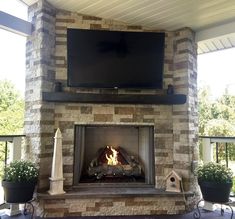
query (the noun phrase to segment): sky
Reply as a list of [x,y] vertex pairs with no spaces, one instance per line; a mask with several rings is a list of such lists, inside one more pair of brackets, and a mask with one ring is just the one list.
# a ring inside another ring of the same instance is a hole
[[[214,98],[221,96],[227,87],[230,94],[235,95],[235,48],[211,53],[204,54],[198,56],[198,87],[209,85]],[[25,50],[26,38],[22,36],[0,29],[0,58],[1,62],[0,75],[0,80],[5,79],[11,80],[22,95],[24,97],[25,77]],[[21,18],[27,20],[27,7],[23,3],[18,0],[0,0],[0,10],[13,15]]]
[[[0,28],[0,80],[6,79],[12,81],[22,96],[24,96],[25,80],[25,53],[26,37],[4,30]],[[27,20],[27,7],[21,2],[17,0],[0,0],[0,10],[12,15],[16,16],[22,19]]]
[[228,49],[210,53],[203,54],[198,56],[198,87],[209,85],[213,96],[214,98],[221,96],[224,92],[227,87],[229,94],[234,95],[235,95],[235,48],[231,48],[233,49]]

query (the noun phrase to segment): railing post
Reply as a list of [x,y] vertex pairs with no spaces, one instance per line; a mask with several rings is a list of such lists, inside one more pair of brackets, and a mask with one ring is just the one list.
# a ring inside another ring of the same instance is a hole
[[226,141],[225,145],[226,155],[226,166],[228,169],[228,161],[229,157],[228,152],[228,143]]
[[[211,139],[209,138],[203,138],[202,141],[202,147],[203,157],[202,155],[203,163],[205,163],[212,162],[213,160],[213,145],[211,143]],[[212,203],[205,201],[204,204],[203,209],[210,211],[213,211],[217,208]]]
[[[9,161],[11,162],[16,160],[20,160],[21,158],[21,151],[22,137],[14,137],[13,140],[12,144],[9,145]],[[20,214],[21,212],[19,208],[19,204],[10,204],[10,210],[9,208],[6,212],[7,215],[12,216]]]
[[202,153],[203,155],[202,160],[203,158],[203,163],[205,163],[212,162],[213,160],[213,146],[211,144],[210,138],[203,138],[202,141],[202,149],[203,153]]
[[219,163],[219,142],[216,142],[216,163]]
[[13,161],[22,159],[21,158],[21,151],[22,137],[14,137],[13,142],[11,146],[10,148],[9,146],[9,158],[10,162]]
[[6,140],[5,145],[5,150],[4,148],[5,152],[4,163],[4,167],[6,167],[7,163],[7,155],[8,147],[8,143]]

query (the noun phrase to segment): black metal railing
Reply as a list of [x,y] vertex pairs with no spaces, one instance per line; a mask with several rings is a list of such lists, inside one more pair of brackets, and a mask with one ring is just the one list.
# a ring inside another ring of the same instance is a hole
[[[4,150],[2,151],[4,154],[4,165],[8,164],[7,163],[8,157],[8,148],[9,150],[8,145],[9,143],[13,143],[15,138],[22,138],[26,136],[24,135],[0,135],[0,142],[3,142],[5,145]],[[18,146],[16,147],[21,146],[21,144],[19,145],[15,145],[12,147]]]
[[[224,157],[226,164],[227,168],[229,165],[229,158],[231,158],[231,156],[234,156],[233,160],[235,160],[235,137],[226,137],[208,136],[201,136],[198,138],[203,139],[207,139],[210,147],[211,146],[214,147],[213,150],[214,153],[215,151],[215,162],[218,163],[222,160],[220,158],[222,157],[220,153],[222,152],[224,154],[223,158]],[[231,149],[231,147],[234,148],[234,154],[229,153],[229,152]],[[219,149],[221,145],[224,147],[222,151],[219,150]],[[208,145],[203,145],[203,143],[202,142],[202,147],[208,147]]]

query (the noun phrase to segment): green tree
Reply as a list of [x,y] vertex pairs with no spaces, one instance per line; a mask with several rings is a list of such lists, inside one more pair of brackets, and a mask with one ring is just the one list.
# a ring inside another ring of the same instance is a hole
[[205,135],[209,136],[226,137],[230,137],[235,136],[235,126],[228,121],[224,119],[211,119],[213,120],[209,120],[205,126],[205,132],[204,130]]
[[6,80],[2,80],[4,81],[0,81],[0,135],[18,134],[22,134],[23,130],[24,112],[24,100],[11,82]]
[[205,126],[209,120],[211,120],[213,117],[211,110],[212,109],[211,96],[209,87],[204,87],[200,89],[199,90],[198,94],[199,104],[199,135],[205,135]]
[[212,112],[213,118],[220,119],[224,119],[228,121],[233,124],[235,124],[235,112],[234,108],[235,104],[235,96],[229,95],[226,90],[225,92],[216,102],[212,104]]
[[209,87],[204,87],[200,89],[199,90],[199,96],[198,94],[199,100],[199,134],[201,135],[230,136],[234,136],[235,134],[233,131],[235,126],[235,112],[234,108],[235,104],[235,96],[229,95],[226,90],[224,94],[219,98],[215,100],[211,99],[210,91]]
[[[235,136],[235,112],[234,108],[235,104],[235,96],[229,95],[227,91],[219,98],[213,101],[210,97],[210,93],[209,88],[205,87],[199,90],[199,134],[203,136],[209,136],[230,137]],[[229,156],[230,160],[235,160],[235,144],[229,144]],[[221,160],[225,158],[225,144],[220,143],[219,146],[219,159]]]

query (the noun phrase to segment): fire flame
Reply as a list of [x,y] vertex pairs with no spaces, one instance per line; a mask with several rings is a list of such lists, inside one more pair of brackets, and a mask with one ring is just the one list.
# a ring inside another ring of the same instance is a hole
[[[107,164],[110,165],[117,165],[119,163],[117,158],[118,152],[117,150],[116,152],[116,150],[112,148],[112,145],[110,148],[112,152],[112,154],[108,156],[107,154],[105,155],[107,160]],[[106,147],[109,148],[109,146]]]

